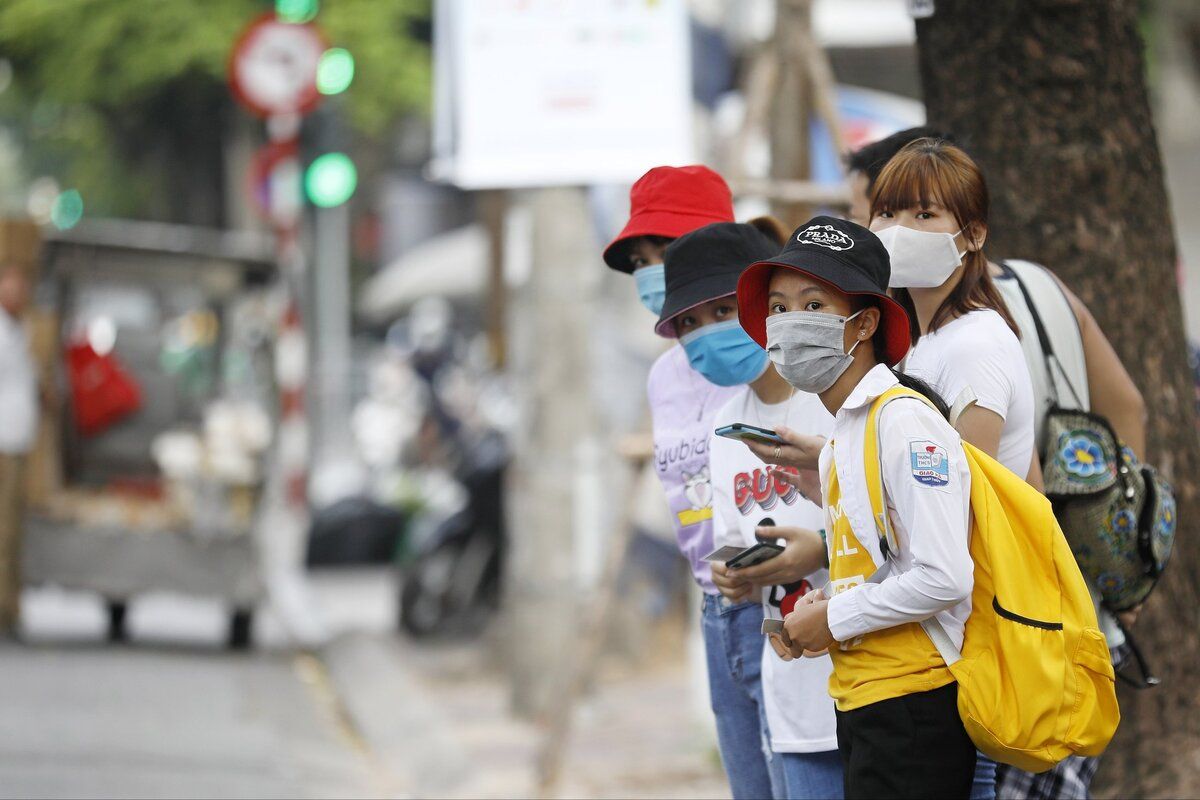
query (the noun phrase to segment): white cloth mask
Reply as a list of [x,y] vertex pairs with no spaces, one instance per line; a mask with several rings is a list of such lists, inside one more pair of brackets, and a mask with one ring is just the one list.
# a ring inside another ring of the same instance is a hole
[[861,314],[861,310],[848,317],[826,313],[800,311],[769,315],[766,320],[767,352],[777,371],[787,382],[799,390],[812,393],[820,393],[831,387],[853,362],[853,352],[861,341],[856,341],[848,353],[844,349],[844,332],[846,323]]
[[890,255],[891,272],[889,288],[937,288],[946,282],[961,263],[966,251],[960,253],[954,239],[963,229],[954,234],[939,232],[922,231],[896,224],[875,233]]

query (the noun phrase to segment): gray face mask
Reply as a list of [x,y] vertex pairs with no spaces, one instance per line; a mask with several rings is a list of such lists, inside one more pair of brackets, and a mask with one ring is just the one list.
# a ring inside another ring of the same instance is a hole
[[861,314],[862,309],[849,317],[817,312],[790,312],[768,316],[766,320],[767,353],[780,375],[798,390],[819,394],[830,388],[852,363],[854,350],[860,342],[855,342],[848,353],[844,351],[844,331],[846,323]]

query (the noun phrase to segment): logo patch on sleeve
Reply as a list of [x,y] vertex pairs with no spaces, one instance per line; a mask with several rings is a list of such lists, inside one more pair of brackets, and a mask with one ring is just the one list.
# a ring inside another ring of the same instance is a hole
[[932,441],[915,440],[910,442],[910,452],[912,476],[917,483],[932,487],[945,487],[949,482],[949,459],[945,448]]

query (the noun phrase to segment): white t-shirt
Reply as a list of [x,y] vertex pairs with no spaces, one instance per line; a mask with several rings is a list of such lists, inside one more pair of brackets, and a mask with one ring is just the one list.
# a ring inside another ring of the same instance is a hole
[[[778,526],[796,526],[818,531],[823,525],[823,511],[788,484],[772,475],[775,468],[763,463],[742,442],[713,435],[710,447],[710,463],[713,492],[714,538],[717,545],[749,546],[756,543],[755,529],[767,517]],[[785,662],[777,656],[764,635],[762,670],[763,690],[773,752],[823,752],[837,749],[835,707],[827,689],[832,666],[829,656]],[[829,436],[834,421],[816,396],[798,391],[789,402],[772,405],[762,404],[749,387],[744,387],[716,415],[714,427],[739,422],[770,429],[783,425],[799,432]],[[773,593],[776,603],[784,595],[780,586],[763,590],[764,616],[780,619],[780,609],[771,602]],[[811,588],[822,588],[828,581],[828,572],[824,568],[805,577]],[[799,587],[797,594],[805,593],[809,587]]]
[[6,310],[0,309],[0,419],[4,420],[0,428],[0,452],[7,454],[26,454],[32,449],[36,436],[38,421],[38,398],[37,375],[24,329]]
[[911,352],[905,366],[906,372],[929,383],[949,405],[953,405],[963,390],[969,387],[977,398],[977,405],[998,414],[1004,421],[997,456],[998,461],[1022,478],[1027,477],[1034,453],[1034,401],[1031,377],[1019,340],[996,311],[979,308],[953,320],[934,332],[923,335]]

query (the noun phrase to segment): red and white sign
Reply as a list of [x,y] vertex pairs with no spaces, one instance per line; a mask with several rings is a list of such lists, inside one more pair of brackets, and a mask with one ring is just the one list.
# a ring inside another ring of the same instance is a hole
[[262,216],[277,226],[284,227],[295,225],[302,209],[301,169],[298,154],[298,142],[294,139],[285,141],[268,143],[255,153],[248,175],[247,188],[254,206]]
[[262,117],[309,113],[319,104],[321,96],[316,86],[317,67],[321,56],[329,45],[314,25],[285,23],[268,14],[251,23],[243,32],[234,46],[229,67],[229,83],[236,98],[252,112]]

